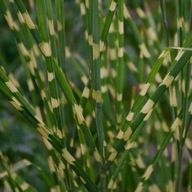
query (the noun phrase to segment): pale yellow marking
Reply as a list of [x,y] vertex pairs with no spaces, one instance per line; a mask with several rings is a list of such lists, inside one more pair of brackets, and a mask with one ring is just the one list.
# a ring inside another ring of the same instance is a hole
[[57,129],[56,131],[56,135],[61,139],[63,138],[63,134],[61,130]]
[[134,62],[129,61],[127,64],[129,68],[132,72],[138,72],[137,68],[136,67],[133,63]]
[[[146,133],[149,134],[151,133],[151,127],[152,126],[148,125],[146,127]],[[151,111],[146,115],[147,117],[151,112]]]
[[101,162],[101,158],[97,150],[95,148],[94,155],[95,159],[97,162]]
[[145,13],[144,12],[141,8],[137,8],[136,11],[140,18],[142,18],[146,17]]
[[45,99],[46,97],[46,95],[44,90],[41,90],[41,95],[42,99]]
[[81,176],[80,179],[84,185],[85,183],[86,185],[86,182]]
[[60,177],[61,175],[61,179],[65,178],[64,177],[64,173],[65,165],[61,162],[59,162],[59,166],[58,166]]
[[182,91],[184,94],[185,96],[185,80],[182,80],[182,84],[181,85]]
[[114,24],[115,23],[111,23],[109,30],[109,33],[113,33],[115,31]]
[[101,79],[106,78],[108,76],[108,72],[106,68],[105,67],[101,67],[100,72],[101,70]]
[[177,55],[175,59],[175,61],[178,61],[184,53],[184,52],[186,52],[181,49]]
[[25,21],[20,11],[19,10],[18,15],[17,13],[20,23],[22,23],[22,25]]
[[[40,54],[40,52],[38,47],[35,43],[32,47],[32,50],[30,52],[33,56],[35,60],[37,56],[38,57]],[[36,57],[35,58],[35,56],[36,56]]]
[[124,15],[125,19],[131,18],[131,17],[127,8],[125,4],[124,5]]
[[169,130],[169,129],[166,123],[163,121],[162,123],[162,127],[163,131],[168,132]]
[[185,143],[187,148],[191,150],[192,148],[192,144],[190,139],[188,138],[186,138]]
[[93,39],[92,35],[88,35],[88,42],[90,46],[93,46]]
[[87,42],[88,40],[88,32],[89,31],[85,30],[85,38]]
[[150,83],[147,83],[142,86],[142,90],[140,91],[140,95],[143,96],[145,95],[148,90],[150,86]]
[[108,90],[107,85],[103,85],[105,86],[101,86],[101,91],[102,93],[106,93]]
[[15,86],[15,87],[19,87],[19,83],[18,82],[14,77],[12,73],[8,75],[8,76],[10,80]]
[[148,50],[147,49],[147,48],[144,43],[141,43],[139,46],[141,52],[144,57],[149,58],[150,56],[150,54]]
[[112,189],[114,182],[111,178],[108,185],[108,189]]
[[90,89],[87,87],[85,87],[83,91],[82,96],[86,98],[89,98],[90,94]]
[[124,134],[124,133],[121,129],[118,133],[117,137],[118,139],[122,139]]
[[48,82],[50,82],[55,78],[55,74],[53,72],[49,73],[50,72],[47,73],[48,77]]
[[100,91],[93,90],[92,95],[93,99],[98,103],[102,103],[102,95]]
[[65,49],[66,57],[69,58],[71,57],[71,53],[70,52],[69,47],[66,47]]
[[149,186],[149,192],[161,192],[158,187],[158,186],[154,184],[155,185]]
[[58,108],[59,104],[59,100],[55,99],[56,98],[51,98],[51,104],[53,108],[54,110],[54,108]]
[[[81,150],[81,148],[79,147],[77,147],[75,155],[77,159],[78,157],[78,159],[82,157]],[[74,145],[74,141],[70,143],[70,146],[73,147]],[[73,143],[73,144],[72,145],[72,143]]]
[[37,131],[46,139],[48,139],[49,132],[48,131],[41,123],[38,123]]
[[183,17],[181,17],[177,19],[177,28],[182,28],[183,27],[182,24],[183,26],[183,21],[184,21]]
[[80,3],[80,9],[81,15],[85,15],[86,11],[85,10],[84,4],[82,3]]
[[162,83],[160,84],[162,85],[166,85],[164,86],[169,87],[172,82],[173,82],[174,78],[175,77],[171,76],[168,74],[164,79]]
[[13,19],[11,14],[9,10],[7,10],[5,14],[5,18],[10,28],[10,29],[14,29],[18,31],[19,29],[18,25],[17,24]]
[[63,105],[67,104],[67,100],[64,94],[62,94],[60,101],[62,105]]
[[123,55],[124,51],[124,48],[122,47],[118,49],[118,56],[119,58],[123,57],[124,53]]
[[153,110],[151,109],[147,114],[143,120],[143,121],[147,121],[149,118]]
[[158,72],[155,76],[155,80],[159,83],[162,82],[162,79],[159,73]]
[[112,149],[110,156],[108,160],[111,161],[113,161],[117,155],[117,151],[113,148]]
[[113,12],[116,8],[116,2],[113,1],[115,0],[112,0],[109,10]]
[[119,125],[121,122],[121,118],[122,118],[121,114],[117,114],[116,116],[117,122]]
[[171,192],[175,192],[176,191],[175,188],[175,183],[170,180],[170,182],[169,180],[166,186],[165,190]]
[[172,89],[172,91],[170,91],[170,102],[171,106],[172,106],[176,107],[177,105],[177,103],[176,90],[174,86]]
[[185,31],[189,31],[190,29],[190,23],[188,21],[184,21],[184,25]]
[[131,121],[133,119],[134,113],[133,112],[129,112],[126,118],[127,121]]
[[50,35],[54,35],[55,33],[54,27],[54,23],[53,20],[48,20],[48,26],[50,33]]
[[182,120],[177,117],[171,127],[172,131],[175,132],[178,127],[182,125]]
[[155,129],[158,130],[162,129],[161,128],[161,126],[160,121],[155,121],[154,126],[155,124]]
[[50,44],[49,42],[41,42],[43,43],[39,43],[41,44],[39,45],[42,52],[46,57],[50,57],[52,53],[51,49]]
[[62,25],[60,21],[58,19],[57,22],[57,30],[60,31],[62,30]]
[[11,175],[13,178],[14,179],[18,178],[17,177],[16,173],[14,172],[12,172]]
[[108,135],[110,139],[114,139],[115,135],[114,134],[112,131],[108,131],[107,134]]
[[150,176],[153,171],[153,166],[151,165],[150,164],[145,172],[144,176],[142,176],[146,179],[144,180],[148,180]]
[[151,27],[149,28],[148,29],[148,34],[150,38],[152,41],[156,41],[157,39],[156,33],[154,31]]
[[110,85],[108,85],[109,90],[112,97],[115,98],[115,93],[116,95],[114,88]]
[[35,90],[34,89],[33,83],[31,79],[28,79],[27,82],[30,92],[31,91]]
[[99,44],[100,48],[100,52],[102,52],[105,48],[105,43],[104,42],[100,40]]
[[44,143],[46,147],[49,151],[53,149],[53,147],[50,143],[49,141],[48,143],[48,140],[44,138],[42,138]]
[[114,79],[117,75],[117,71],[113,69],[111,69],[111,74]]
[[117,59],[116,49],[115,48],[111,48],[109,54],[110,54],[110,58],[113,62],[116,58]]
[[146,67],[146,73],[149,74],[150,74],[151,70],[150,66],[148,64]]
[[56,171],[55,170],[54,162],[52,157],[50,156],[48,158],[48,162],[51,173],[52,172]]
[[85,155],[86,151],[86,146],[84,144],[80,144],[81,150],[83,155]]
[[31,29],[35,29],[36,28],[35,25],[32,20],[28,13],[27,14],[26,12],[22,14],[23,17],[26,23],[30,30]]
[[85,0],[85,4],[87,9],[89,9],[89,0]]
[[122,101],[122,95],[123,97],[122,93],[119,94],[118,92],[117,97],[117,101],[120,101],[118,102]]
[[12,93],[18,92],[17,88],[13,85],[13,84],[10,80],[4,83],[6,84],[6,85]]
[[19,43],[18,46],[20,50],[24,56],[29,56],[29,53],[25,47],[23,43]]
[[143,188],[143,184],[140,182],[137,186],[136,190],[134,191],[137,192],[142,192]]
[[62,155],[65,159],[70,165],[74,165],[74,161],[75,161],[74,157],[66,150],[68,149],[63,149],[62,151]]
[[120,21],[118,22],[119,26],[119,33],[120,35],[124,34],[124,22],[122,21]]
[[97,44],[93,43],[93,61],[99,59],[100,55],[100,48],[99,44]]
[[87,84],[89,80],[88,80],[87,76],[83,75],[81,78],[81,79],[85,86]]
[[158,59],[162,58],[166,58],[164,57],[166,56],[168,52],[165,50],[163,50],[159,56]]
[[129,141],[128,140],[130,137],[132,133],[131,127],[128,127],[124,134],[123,138],[125,141]]
[[22,185],[20,186],[23,191],[26,190],[28,190],[26,189],[30,186],[26,183],[22,183]]
[[59,192],[60,190],[60,186],[59,185],[55,185],[52,189],[51,187],[51,192]]
[[73,111],[75,115],[77,118],[78,123],[81,125],[83,122],[84,120],[85,122],[83,115],[83,108],[80,106],[76,104],[74,104],[73,107]]
[[92,115],[95,119],[95,111],[94,112],[93,110]]
[[116,188],[117,190],[117,182],[114,182],[113,187],[112,185],[112,190],[116,190],[117,192]]
[[138,166],[138,167],[142,169],[145,168],[145,165],[143,160],[141,156],[142,155],[138,155],[137,160],[136,158],[136,162]]
[[153,100],[149,99],[142,109],[141,111],[143,114],[147,114],[152,108],[154,104]]

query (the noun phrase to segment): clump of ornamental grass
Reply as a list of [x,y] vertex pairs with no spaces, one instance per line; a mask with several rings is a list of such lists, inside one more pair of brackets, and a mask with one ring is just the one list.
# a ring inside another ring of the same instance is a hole
[[[191,12],[192,2],[177,0],[173,2],[134,1],[134,2],[120,0],[94,1],[84,0],[69,1],[55,0],[28,1],[16,0],[10,1],[0,0],[0,10],[3,36],[6,42],[1,43],[0,62],[1,121],[0,164],[0,189],[7,191],[118,191],[175,191],[190,190],[192,185],[192,163],[191,122],[192,108],[191,57],[192,53]],[[9,40],[8,49],[3,46]]]

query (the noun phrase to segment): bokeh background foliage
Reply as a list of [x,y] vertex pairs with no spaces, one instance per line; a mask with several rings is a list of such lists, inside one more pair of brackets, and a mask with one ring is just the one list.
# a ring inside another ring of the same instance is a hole
[[119,0],[109,0],[103,1],[95,0],[57,1],[45,0],[40,1],[0,0],[0,7],[0,118],[0,191],[138,191],[188,191],[192,189],[192,163],[191,122],[192,107],[191,80],[191,55],[192,35],[191,30],[192,4],[190,0],[161,1]]

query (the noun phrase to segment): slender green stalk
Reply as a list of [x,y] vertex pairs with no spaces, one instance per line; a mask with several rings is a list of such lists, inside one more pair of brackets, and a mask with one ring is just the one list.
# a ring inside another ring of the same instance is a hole
[[116,79],[117,77],[116,84],[116,116],[117,126],[120,127],[122,122],[122,105],[123,93],[124,75],[124,16],[123,11],[124,5],[124,1],[120,0],[118,4],[118,59],[117,70],[117,74]]

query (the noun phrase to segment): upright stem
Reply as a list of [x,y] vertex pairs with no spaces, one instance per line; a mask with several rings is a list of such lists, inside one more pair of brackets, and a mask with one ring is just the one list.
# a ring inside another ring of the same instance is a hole
[[[94,0],[92,6],[92,32],[93,39],[92,52],[92,74],[93,80],[92,78],[93,84],[93,89],[92,94],[93,98],[95,101],[95,112],[96,124],[97,132],[99,147],[99,151],[101,158],[100,170],[102,170],[102,167],[104,163],[104,132],[102,122],[102,102],[101,87],[100,68],[100,31],[99,12],[99,5],[98,0]],[[106,191],[105,175],[101,175],[101,187],[100,191]]]

